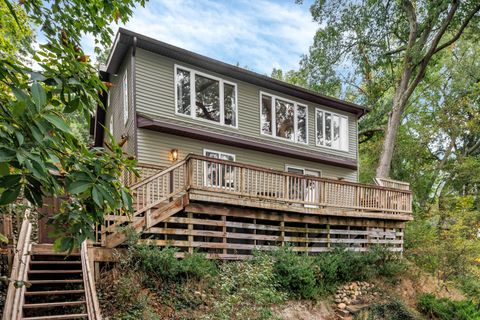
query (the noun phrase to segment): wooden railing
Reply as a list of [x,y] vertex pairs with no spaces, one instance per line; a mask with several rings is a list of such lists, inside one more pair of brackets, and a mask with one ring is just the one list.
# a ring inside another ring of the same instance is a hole
[[124,214],[120,213],[116,215],[110,215],[105,217],[105,224],[101,230],[101,240],[97,237],[97,241],[105,240],[103,235],[114,231],[125,224],[126,222],[134,220],[137,217],[149,218],[150,210],[161,203],[168,200],[172,197],[185,189],[187,184],[185,180],[187,175],[186,168],[186,160],[182,160],[176,164],[145,179],[137,183],[130,186],[131,192],[133,197],[134,211],[133,216],[128,216]]
[[374,178],[374,181],[377,185],[385,187],[403,190],[410,190],[410,184],[406,182],[390,179],[384,178],[380,178],[376,177],[378,178]]
[[[29,214],[29,210],[27,210],[20,230],[12,267],[12,269],[9,280],[8,290],[3,313],[3,319],[9,319],[14,320],[22,318],[22,311],[24,300],[25,284],[24,284],[27,279],[27,275],[30,258],[30,254],[31,246],[30,239],[32,231],[32,225],[28,218]],[[21,286],[17,285],[20,280]]]
[[188,175],[187,179],[190,188],[237,195],[241,197],[252,197],[280,202],[292,205],[301,205],[311,208],[337,208],[356,211],[370,211],[394,214],[408,214],[412,212],[412,196],[410,191],[398,189],[316,177],[284,172],[225,160],[190,154],[187,158]]
[[86,301],[87,312],[89,320],[101,320],[100,309],[96,293],[95,285],[91,268],[90,267],[90,261],[88,255],[88,250],[87,241],[84,241],[81,246],[81,257],[83,277],[84,286]]

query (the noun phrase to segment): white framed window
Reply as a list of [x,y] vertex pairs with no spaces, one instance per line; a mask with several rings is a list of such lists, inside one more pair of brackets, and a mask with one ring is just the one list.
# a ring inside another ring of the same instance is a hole
[[[235,177],[235,171],[233,167],[227,165],[211,162],[205,162],[204,169],[204,182],[205,186],[210,187],[219,187],[229,189],[234,189]],[[236,160],[235,154],[226,153],[213,150],[203,149],[204,156],[225,160],[232,161]]]
[[348,121],[348,117],[328,111],[316,108],[315,114],[316,130],[316,145],[344,151],[348,151],[349,136]]
[[174,69],[175,83],[175,113],[181,115],[230,127],[238,128],[237,88],[236,84],[217,77],[206,74],[183,66],[175,65]]
[[260,104],[261,134],[270,136],[299,143],[308,144],[308,109],[307,105],[302,104],[267,93],[260,92]]
[[129,117],[129,110],[128,83],[128,78],[127,69],[124,74],[122,82],[123,84],[123,106],[124,124],[128,123],[127,122]]

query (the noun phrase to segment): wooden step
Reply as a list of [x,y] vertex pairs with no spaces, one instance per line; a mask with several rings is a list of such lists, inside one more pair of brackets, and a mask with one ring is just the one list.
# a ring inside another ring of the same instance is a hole
[[71,319],[75,319],[88,318],[88,314],[84,313],[80,314],[76,314],[56,315],[42,316],[28,317],[24,317],[21,319],[26,320],[56,320]]
[[31,259],[30,264],[38,265],[49,264],[81,264],[81,262],[80,260],[76,261],[56,260],[52,261],[44,260],[32,260]]
[[55,273],[64,274],[80,273],[82,272],[81,268],[80,270],[29,270],[28,273],[31,274],[57,274]]
[[52,291],[27,291],[25,292],[25,296],[34,296],[53,295],[59,295],[78,294],[82,294],[86,292],[83,290],[54,290]]
[[27,282],[31,284],[50,284],[69,283],[83,283],[83,279],[66,279],[62,280],[28,280]]
[[25,309],[47,308],[56,307],[63,307],[76,306],[83,305],[87,302],[82,300],[83,301],[70,301],[56,302],[40,303],[24,304],[23,307]]
[[65,256],[79,256],[80,254],[78,249],[73,250],[71,253],[65,252],[59,252],[55,251],[52,244],[34,244],[32,247],[31,254],[34,255],[52,255],[56,256],[60,255]]

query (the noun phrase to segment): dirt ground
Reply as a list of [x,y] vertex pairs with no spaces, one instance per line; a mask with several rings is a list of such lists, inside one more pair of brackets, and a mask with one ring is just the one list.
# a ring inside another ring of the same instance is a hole
[[296,300],[294,301],[288,301],[280,306],[276,306],[274,309],[275,314],[282,319],[287,320],[335,320],[335,313],[333,308],[334,304],[330,301],[314,301]]

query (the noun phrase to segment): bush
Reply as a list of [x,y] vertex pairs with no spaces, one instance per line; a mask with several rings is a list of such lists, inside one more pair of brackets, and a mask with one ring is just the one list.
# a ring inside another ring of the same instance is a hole
[[228,320],[231,319],[240,319],[263,320],[270,319],[274,317],[271,311],[271,305],[284,301],[286,295],[278,290],[278,283],[276,283],[274,272],[274,262],[272,258],[266,255],[258,255],[250,261],[234,262],[230,262],[222,264],[219,278],[213,290],[219,295],[215,297],[215,302],[212,309],[202,319]]
[[310,256],[301,255],[292,251],[287,248],[281,248],[272,252],[272,255],[274,259],[274,264],[273,271],[281,290],[287,293],[292,297],[310,299],[315,297],[318,293],[317,280],[317,267],[313,264],[314,260]]
[[167,281],[177,280],[183,278],[189,278],[200,279],[209,276],[214,276],[218,271],[216,263],[212,260],[207,259],[205,255],[198,253],[186,254],[183,259],[176,258],[175,255],[179,249],[169,248],[161,248],[153,246],[143,245],[130,246],[129,263],[136,269],[141,270],[150,276]]
[[447,320],[467,320],[480,319],[480,306],[476,305],[471,301],[467,300],[459,301],[454,301],[447,298],[438,298],[431,294],[425,294],[420,297],[418,304],[419,310],[424,314],[434,319]]

